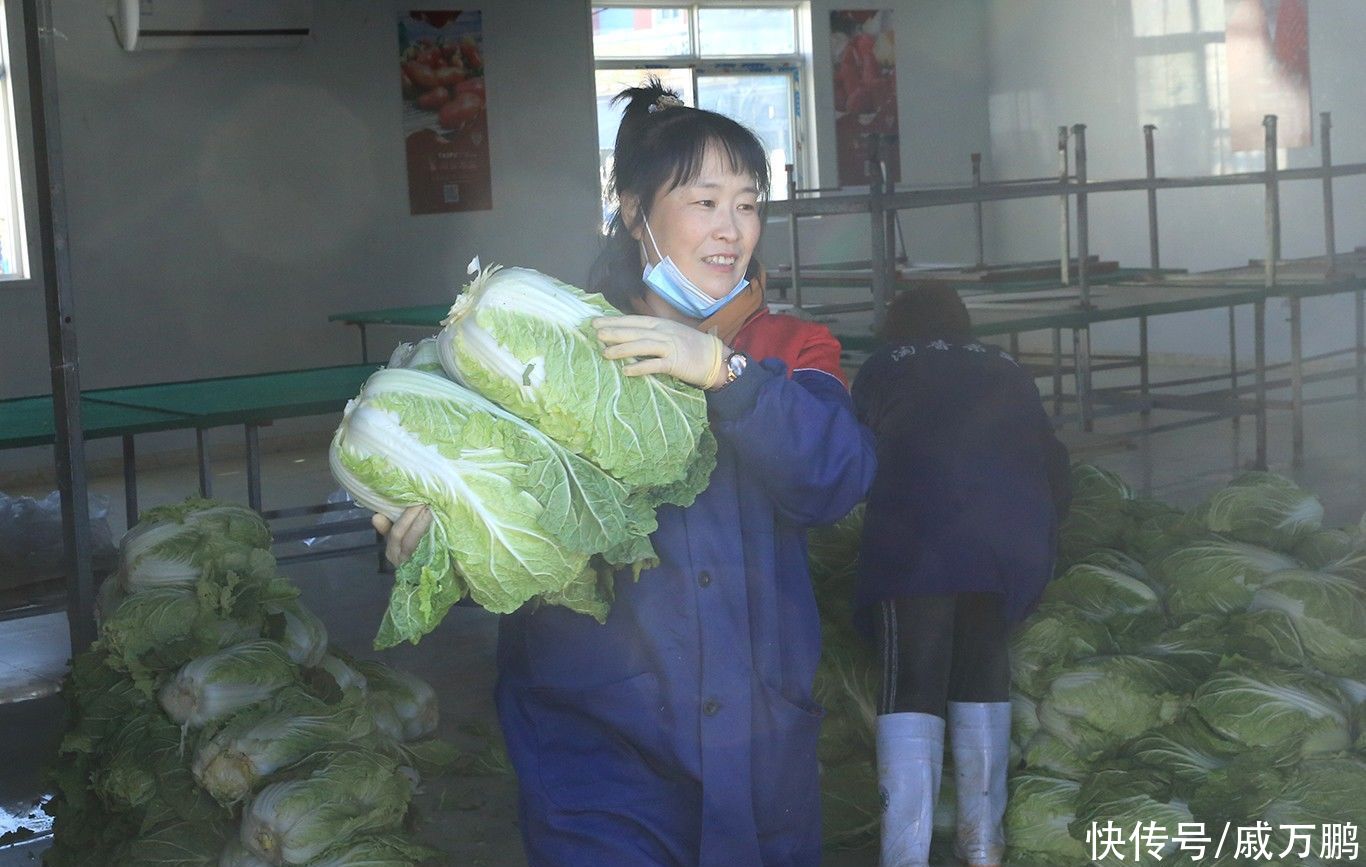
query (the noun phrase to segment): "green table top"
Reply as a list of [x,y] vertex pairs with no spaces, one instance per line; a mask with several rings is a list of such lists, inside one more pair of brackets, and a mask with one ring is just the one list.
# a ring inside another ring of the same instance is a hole
[[[83,434],[87,440],[186,427],[189,419],[181,413],[106,403],[91,398],[87,395],[82,398],[81,409]],[[0,448],[17,448],[53,444],[56,439],[53,401],[51,395],[41,395],[0,401]]]
[[437,304],[390,308],[366,311],[359,311],[333,314],[328,317],[329,321],[338,321],[346,324],[361,325],[378,324],[438,328],[441,321],[449,314],[450,306]]
[[[1095,287],[1091,294],[1093,308],[1085,311],[1078,306],[1078,292],[1071,290],[1061,297],[1006,297],[1011,293],[966,299],[975,335],[982,337],[1058,328],[1073,329],[1096,323],[1214,309],[1253,303],[1266,297],[1261,287],[1239,286],[1173,286],[1145,283],[1136,284],[1113,284]],[[846,350],[868,351],[879,343],[871,334],[871,311],[826,319]]]
[[155,384],[90,391],[87,396],[103,401],[144,408],[178,413],[191,418],[195,428],[258,422],[339,411],[350,398],[355,397],[366,378],[378,368],[378,364],[369,363]]
[[[1005,281],[984,281],[980,282],[943,280],[928,274],[923,276],[914,272],[899,273],[895,288],[901,290],[923,282],[947,283],[963,293],[1025,291],[1063,287],[1057,278]],[[807,274],[804,270],[802,284],[804,293],[823,289],[871,287],[871,275],[855,275],[845,274],[825,276],[818,273]],[[1155,273],[1149,269],[1120,268],[1113,270],[1088,274],[1088,284],[1095,285],[1140,280]],[[790,287],[790,277],[783,275],[780,279],[770,278],[768,284],[769,292]],[[1176,275],[1186,273],[1181,269],[1161,269],[1156,273]]]

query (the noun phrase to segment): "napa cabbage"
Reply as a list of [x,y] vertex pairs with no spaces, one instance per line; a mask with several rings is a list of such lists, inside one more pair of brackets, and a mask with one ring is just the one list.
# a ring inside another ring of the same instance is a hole
[[1282,550],[1291,549],[1300,541],[1321,529],[1324,510],[1320,501],[1288,479],[1272,473],[1258,471],[1244,473],[1211,495],[1193,514],[1212,532],[1242,541]]
[[1168,554],[1156,565],[1156,571],[1168,589],[1165,603],[1172,616],[1184,619],[1202,614],[1230,614],[1246,610],[1260,584],[1272,573],[1298,567],[1298,563],[1290,557],[1258,546],[1216,538],[1190,543]]
[[[395,721],[381,726],[389,736],[398,741],[414,741],[436,732],[439,721],[439,708],[435,691],[426,681],[415,675],[372,660],[362,660],[354,662],[354,668],[366,680],[368,697],[372,708],[378,709],[383,705],[384,717]],[[377,721],[382,717],[376,712]]]
[[1121,569],[1083,561],[1073,566],[1046,586],[1043,596],[1045,602],[1067,605],[1092,618],[1102,620],[1117,615],[1160,611],[1160,602],[1154,590],[1140,579]]
[[1090,761],[1151,728],[1174,719],[1183,706],[1184,697],[1197,681],[1190,673],[1169,662],[1130,655],[1113,655],[1085,659],[1073,664],[1055,678],[1040,701],[1038,715],[1042,728],[1068,745],[1083,759]]
[[230,716],[238,711],[266,700],[285,687],[295,682],[296,672],[293,664],[281,646],[268,640],[255,640],[232,646],[216,653],[195,659],[183,666],[159,691],[158,698],[162,707],[174,721],[193,728]]
[[1010,848],[1006,858],[1007,863],[1014,864],[1036,861],[1063,864],[1081,864],[1087,862],[1087,851],[1082,842],[1070,834],[1069,827],[1076,817],[1075,813],[1081,785],[1077,781],[1023,771],[1010,779],[1004,820],[1005,834]]
[[191,768],[198,783],[221,804],[236,804],[251,794],[266,777],[331,745],[359,742],[372,732],[373,721],[362,705],[351,703],[329,705],[297,689],[286,689],[277,694],[272,701],[237,715],[194,752]]
[[362,836],[397,830],[407,810],[412,792],[412,783],[395,760],[370,750],[342,748],[316,755],[309,770],[297,778],[271,783],[261,790],[243,812],[240,834],[241,843],[254,854],[271,864],[310,864],[328,850]]
[[654,489],[660,500],[687,506],[704,487],[715,464],[715,440],[708,426],[704,392],[668,376],[626,377],[621,370],[629,360],[606,360],[591,319],[621,315],[598,294],[589,294],[532,269],[490,267],[480,272],[458,297],[437,340],[441,359],[449,374],[527,421],[576,454],[582,454],[618,480],[633,487]]
[[507,614],[535,597],[604,620],[610,603],[610,579],[594,561],[596,554],[606,565],[644,567],[656,562],[647,535],[657,527],[651,502],[518,418],[457,383],[414,370],[380,370],[368,380],[359,396],[348,404],[329,453],[333,475],[361,505],[395,520],[407,506],[427,504],[434,520],[412,557],[398,568],[390,603],[376,640],[377,648],[419,639],[437,625],[452,605],[466,595],[490,611]]
[[1195,691],[1191,707],[1210,728],[1221,736],[1244,746],[1310,755],[1347,750],[1352,744],[1351,724],[1345,698],[1334,683],[1314,673],[1285,670],[1261,664],[1234,660],[1219,670]]
[[274,576],[275,562],[269,551],[271,540],[270,532],[260,515],[246,507],[213,501],[192,499],[182,503],[154,508],[142,514],[141,519],[120,541],[118,574],[125,590],[133,592],[160,586],[193,587],[206,570],[224,570],[246,575],[258,575],[268,578]]
[[298,665],[312,667],[320,664],[328,649],[328,633],[325,625],[318,616],[304,606],[296,598],[285,601],[274,602],[266,606],[272,621],[269,637],[281,644],[292,661]]
[[1249,605],[1249,611],[1279,611],[1293,628],[1306,660],[1314,667],[1327,674],[1348,677],[1366,675],[1366,591],[1349,579],[1326,573],[1297,570],[1287,570],[1272,575],[1258,588]]

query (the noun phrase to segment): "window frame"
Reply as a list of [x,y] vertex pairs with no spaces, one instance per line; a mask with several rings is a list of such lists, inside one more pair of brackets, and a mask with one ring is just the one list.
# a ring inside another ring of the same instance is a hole
[[[10,127],[12,138],[8,150],[0,159],[8,163],[12,172],[12,191],[15,201],[0,206],[12,209],[16,224],[15,274],[0,274],[0,291],[11,289],[30,289],[41,286],[41,261],[35,245],[37,221],[36,206],[37,187],[33,146],[33,122],[29,88],[29,69],[23,5],[13,0],[0,0],[0,18],[3,22],[4,66],[0,73],[0,124]],[[59,159],[61,155],[53,154],[52,159]]]
[[[814,105],[812,40],[810,0],[595,0],[589,6],[590,16],[596,8],[676,8],[686,10],[689,22],[689,53],[654,57],[598,57],[595,50],[593,58],[594,71],[640,70],[643,74],[655,70],[688,70],[696,93],[698,78],[703,76],[788,75],[791,79],[792,157],[797,188],[817,186],[818,161],[815,152],[815,116],[807,107]],[[699,50],[700,16],[704,8],[725,8],[745,10],[768,8],[791,10],[793,17],[795,54],[700,55]],[[773,177],[773,189],[787,198],[788,177]]]

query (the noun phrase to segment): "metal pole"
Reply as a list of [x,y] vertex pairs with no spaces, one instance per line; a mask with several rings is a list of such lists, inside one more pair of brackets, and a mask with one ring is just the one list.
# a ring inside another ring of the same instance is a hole
[[206,446],[205,429],[201,428],[195,428],[199,479],[199,488],[201,496],[208,498],[212,497],[212,479],[209,458]]
[[95,639],[93,574],[87,476],[81,411],[77,335],[68,250],[69,244],[63,173],[53,24],[49,0],[22,0],[37,195],[36,206],[47,323],[49,363],[54,405],[56,474],[61,498],[70,643],[73,654],[83,652]]
[[[1366,293],[1359,289],[1353,293],[1354,303],[1356,387],[1359,396],[1366,395],[1366,302]],[[1325,250],[1328,261],[1328,274],[1330,278],[1336,275],[1335,221],[1332,177],[1326,173],[1322,180],[1325,240]],[[1331,112],[1322,112],[1320,116],[1321,124],[1320,132],[1322,165],[1326,172],[1332,165],[1331,140]]]
[[1254,362],[1256,374],[1255,445],[1255,469],[1266,470],[1268,466],[1267,459],[1266,359],[1265,354],[1265,314],[1266,302],[1264,298],[1254,303]]
[[[1228,309],[1228,327],[1230,370],[1230,400],[1236,402],[1238,398],[1238,382],[1239,374],[1237,350],[1236,308],[1231,305]],[[1236,430],[1240,426],[1241,418],[1241,412],[1235,412],[1232,420],[1233,426]]]
[[134,436],[129,433],[122,436],[123,446],[123,460],[126,526],[131,529],[137,521],[139,512],[136,479],[136,466]]
[[[897,240],[897,233],[899,224],[896,210],[892,208],[884,211],[885,253],[886,284],[889,290],[888,301],[895,295],[897,281],[897,258],[896,254]],[[880,172],[884,181],[885,191],[889,196],[895,192],[895,181],[890,177],[885,158],[880,162]]]
[[1325,174],[1322,180],[1325,242],[1325,250],[1328,261],[1329,274],[1334,273],[1336,264],[1333,189],[1332,175],[1326,173],[1332,167],[1331,142],[1331,114],[1323,111],[1320,116],[1321,122],[1320,136],[1321,140],[1321,159]]
[[[1263,122],[1265,131],[1264,156],[1266,169],[1264,218],[1266,247],[1264,269],[1266,296],[1256,304],[1256,363],[1257,431],[1256,437],[1257,469],[1267,469],[1267,431],[1265,333],[1266,300],[1275,289],[1277,265],[1279,254],[1279,219],[1278,188],[1276,176],[1277,162],[1277,140],[1276,119],[1275,115],[1265,115]],[[1292,408],[1297,399],[1294,395],[1292,383]],[[1292,368],[1296,362],[1292,357]]]
[[[881,175],[881,162],[875,154],[869,162],[870,194],[869,210],[871,226],[870,235],[870,258],[873,295],[873,327],[875,331],[880,330],[890,295],[890,288],[887,284],[885,263],[886,255],[886,238],[883,202],[883,179]],[[875,136],[872,141],[876,144]]]
[[[980,269],[985,267],[984,237],[983,208],[983,203],[979,201],[973,203],[975,229],[976,249],[976,268]],[[982,157],[981,153],[971,153],[972,184],[974,188],[982,186],[982,176],[981,165]]]
[[[1145,401],[1149,393],[1150,377],[1148,316],[1139,316],[1139,325],[1140,394],[1145,400],[1141,414],[1144,418],[1150,414],[1150,408]],[[1155,277],[1160,268],[1160,257],[1157,206],[1157,190],[1151,187],[1147,192],[1150,266]],[[1143,127],[1145,146],[1145,156],[1146,176],[1149,181],[1156,179],[1154,133],[1157,127],[1151,123]]]
[[[1281,254],[1281,237],[1278,170],[1278,117],[1273,114],[1264,116],[1266,177],[1266,277],[1269,295],[1276,290],[1278,265]],[[1303,428],[1303,388],[1304,384],[1301,336],[1301,300],[1297,295],[1289,298],[1291,351],[1292,465],[1298,466],[1302,464],[1304,443]]]
[[[794,208],[789,217],[791,286],[795,307],[802,308],[798,227],[798,218]],[[795,203],[797,195],[797,183],[794,164],[787,164],[785,168],[787,173],[788,200]],[[782,297],[787,298],[787,290],[783,290]]]
[[[1093,428],[1091,397],[1091,353],[1089,323],[1074,331],[1074,345],[1076,357],[1076,386],[1079,409],[1083,430],[1090,432]],[[1087,194],[1079,189],[1077,196],[1077,224],[1078,280],[1081,309],[1088,311],[1092,309],[1088,279],[1089,233]],[[1087,180],[1087,157],[1084,124],[1077,124],[1072,127],[1075,151],[1075,170],[1078,183],[1084,185]]]
[[245,427],[245,432],[247,455],[247,483],[248,503],[251,508],[259,512],[262,508],[261,499],[261,477],[259,443],[259,430],[257,425],[248,423]]
[[[1078,263],[1078,283],[1080,291],[1081,306],[1085,309],[1091,308],[1088,277],[1089,239],[1089,217],[1087,193],[1083,190],[1079,190],[1076,195],[1077,203],[1076,207]],[[1077,182],[1082,185],[1086,184],[1088,175],[1087,158],[1084,124],[1075,124],[1073,128],[1075,155],[1075,169]]]
[[[1065,194],[1059,197],[1060,209],[1060,281],[1062,285],[1071,285],[1070,266],[1070,198]],[[1058,127],[1058,147],[1059,181],[1064,184],[1068,182],[1070,171],[1068,145],[1069,129],[1066,125]]]
[[[1151,269],[1155,272],[1160,269],[1160,260],[1157,203],[1157,192],[1155,188],[1150,188],[1147,193],[1150,263]],[[1152,124],[1148,124],[1143,127],[1145,142],[1146,177],[1150,181],[1155,180],[1156,176],[1155,167],[1155,152],[1154,133],[1157,127]]]
[[1061,328],[1053,327],[1052,332],[1052,347],[1053,379],[1052,383],[1053,411],[1054,416],[1062,415],[1062,399],[1063,377],[1061,367],[1062,360],[1061,339]]
[[1144,417],[1149,416],[1151,409],[1147,402],[1150,388],[1149,337],[1149,324],[1147,316],[1139,316],[1139,358],[1140,394],[1144,401],[1141,405],[1140,415]]

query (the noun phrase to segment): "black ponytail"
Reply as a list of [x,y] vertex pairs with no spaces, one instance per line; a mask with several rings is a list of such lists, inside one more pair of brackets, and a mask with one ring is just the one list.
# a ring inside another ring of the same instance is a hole
[[[635,198],[645,216],[659,193],[692,182],[700,172],[708,147],[715,147],[735,172],[752,176],[761,201],[766,200],[770,186],[768,160],[763,146],[753,132],[724,114],[684,106],[678,93],[665,87],[656,76],[650,76],[642,86],[623,89],[612,101],[626,103],[615,144],[611,191],[620,201],[624,195]],[[589,283],[591,291],[600,292],[617,308],[630,313],[631,301],[644,293],[639,243],[631,235],[631,226],[626,225],[619,206],[610,221],[605,243],[591,269]],[[758,266],[751,259],[750,272]]]

